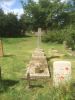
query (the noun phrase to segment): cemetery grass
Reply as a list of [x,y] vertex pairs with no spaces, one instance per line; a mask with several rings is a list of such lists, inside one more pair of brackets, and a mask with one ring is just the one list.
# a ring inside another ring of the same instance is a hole
[[[72,84],[70,88],[66,91],[65,88],[61,89],[56,89],[52,87],[52,78],[51,78],[48,80],[39,80],[33,81],[31,82],[32,86],[32,88],[28,88],[28,84],[27,80],[25,80],[21,79],[25,76],[26,68],[27,65],[31,58],[31,55],[37,46],[36,37],[27,37],[25,38],[3,38],[4,57],[0,57],[0,65],[2,69],[2,80],[0,82],[0,100],[75,100],[75,57],[73,56],[69,56],[64,48],[62,44],[48,43],[41,43],[41,46],[44,50],[48,58],[49,56],[48,51],[52,48],[54,48],[61,52],[62,53],[66,54],[65,55],[64,57],[61,57],[61,59],[66,59],[72,62]],[[49,63],[50,65],[50,62]]]

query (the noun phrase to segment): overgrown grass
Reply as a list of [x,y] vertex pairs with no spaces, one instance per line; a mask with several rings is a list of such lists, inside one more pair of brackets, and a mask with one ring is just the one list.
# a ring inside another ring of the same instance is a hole
[[[66,59],[72,62],[72,85],[69,90],[70,91],[66,91],[63,87],[63,91],[60,87],[60,89],[57,89],[52,87],[52,83],[51,79],[47,80],[41,80],[33,81],[30,83],[34,86],[33,87],[29,89],[28,86],[28,82],[25,80],[20,79],[25,76],[26,66],[31,58],[31,55],[33,51],[34,51],[37,46],[36,37],[27,37],[25,38],[3,38],[4,55],[4,57],[0,57],[0,65],[2,69],[2,81],[0,83],[0,100],[74,100],[75,96],[74,94],[75,92],[75,58],[74,56],[70,57],[71,56],[67,57],[67,56],[63,59]],[[42,43],[41,46],[44,50],[47,56],[49,56],[48,51],[52,48],[54,48],[58,50],[62,53],[65,53],[65,55],[67,51],[65,50],[64,49],[63,45],[51,43]]]

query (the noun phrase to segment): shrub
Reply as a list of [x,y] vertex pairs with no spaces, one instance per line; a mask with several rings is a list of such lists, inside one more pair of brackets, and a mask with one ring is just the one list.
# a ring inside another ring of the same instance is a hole
[[68,28],[67,32],[68,32],[65,39],[67,43],[67,45],[70,49],[71,47],[73,51],[75,48],[75,30],[74,29],[70,29]]
[[53,31],[48,31],[48,33],[43,36],[42,41],[45,42],[52,42],[63,43],[65,34],[64,33],[62,30],[55,30]]
[[75,48],[75,29],[74,31],[73,27],[67,27],[67,28],[59,30],[48,31],[46,35],[45,33],[42,38],[42,41],[45,42],[50,42],[63,43],[63,41],[66,41],[67,45],[68,48],[72,48],[73,51]]

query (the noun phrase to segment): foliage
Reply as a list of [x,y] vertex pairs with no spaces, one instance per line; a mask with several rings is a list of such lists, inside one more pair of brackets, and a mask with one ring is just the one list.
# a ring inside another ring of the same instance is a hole
[[24,19],[22,15],[20,19],[18,19],[17,15],[16,15],[12,13],[4,14],[3,10],[1,8],[0,10],[0,36],[3,37],[15,37],[20,36],[25,34],[25,31],[27,26],[23,20]]
[[18,20],[16,16],[17,15],[15,15],[11,13],[10,12],[7,16],[6,14],[6,18],[5,21],[6,19],[5,24],[5,33],[3,33],[7,36],[8,35],[10,37],[15,36],[19,33],[18,30],[19,32],[18,27]]
[[21,35],[25,35],[25,33],[27,29],[28,26],[24,19],[24,17],[26,16],[22,15],[18,22],[18,24]]
[[[23,7],[25,12],[24,17],[25,15],[24,20],[28,25],[28,28],[32,30],[37,30],[38,27],[40,27],[44,30],[46,30],[46,35],[45,33],[42,40],[45,42],[49,42],[49,41],[51,42],[64,43],[62,42],[66,40],[67,42],[68,47],[72,47],[73,50],[74,48],[74,44],[75,44],[74,40],[75,41],[73,37],[74,37],[74,32],[72,32],[72,28],[70,31],[69,29],[72,24],[72,27],[75,27],[75,13],[73,9],[75,9],[75,6],[70,4],[70,2],[66,3],[68,4],[64,3],[61,3],[60,0],[52,0],[54,1],[46,0],[39,0],[39,2],[37,3],[32,0],[29,0],[27,4],[26,5],[23,1]],[[49,31],[47,33],[47,30],[51,30]]]
[[0,9],[0,37],[2,33],[3,35],[4,31],[5,23],[5,18],[4,13],[2,9]]
[[71,47],[73,51],[75,48],[75,31],[72,27],[71,29],[72,25],[71,27],[67,29],[67,32],[65,40],[66,40],[67,44],[67,45],[70,49]]
[[45,42],[50,42],[63,43],[65,36],[65,32],[64,34],[63,30],[50,30],[52,31],[48,31],[48,33],[44,35],[43,36],[42,41]]
[[55,0],[52,2],[49,0],[39,0],[39,2],[37,3],[32,0],[28,0],[30,1],[26,4],[27,3],[23,3],[23,7],[25,12],[24,16],[25,14],[25,21],[29,24],[29,28],[31,25],[32,27],[30,28],[35,30],[39,27],[40,27],[45,30],[49,28],[56,27],[64,26],[67,22],[68,24],[68,18],[69,18],[67,13],[65,13],[63,9],[64,9],[64,4],[59,1],[61,0]]
[[50,30],[45,34],[42,36],[42,41],[45,42],[50,42],[63,43],[65,40],[66,42],[66,44],[68,48],[72,48],[72,50],[75,50],[75,32],[74,25],[69,25],[69,26],[63,29],[55,30]]

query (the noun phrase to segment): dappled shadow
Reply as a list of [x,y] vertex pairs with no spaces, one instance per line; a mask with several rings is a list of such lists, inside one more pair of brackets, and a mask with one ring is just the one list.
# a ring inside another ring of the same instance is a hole
[[25,38],[32,37],[32,35],[21,35],[23,36],[20,35],[18,36],[0,36],[3,38]]
[[25,35],[24,38],[33,37],[30,35]]
[[3,57],[14,57],[16,55],[6,54],[8,55],[3,55]]
[[47,57],[47,61],[49,61],[54,58],[60,58],[60,56],[50,56],[52,57]]
[[16,55],[8,54],[7,55],[3,55],[3,57],[14,57]]
[[73,82],[72,85],[75,89],[75,82]]
[[0,80],[0,93],[6,92],[9,88],[19,83],[19,81],[18,80],[14,80],[8,79],[6,80]]
[[29,88],[44,88],[44,86],[42,85],[30,85]]
[[71,88],[72,100],[75,100],[75,82],[72,82],[71,84]]

